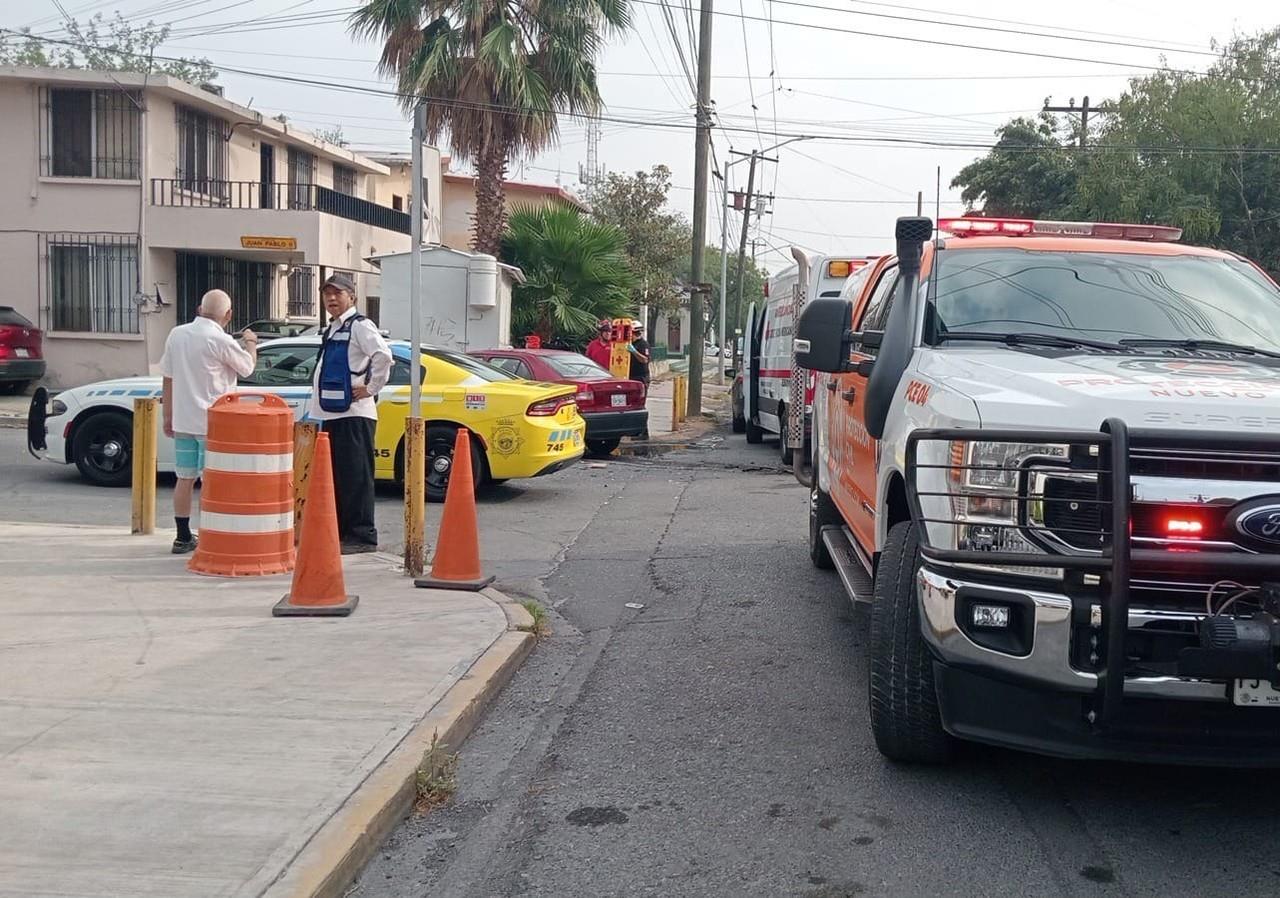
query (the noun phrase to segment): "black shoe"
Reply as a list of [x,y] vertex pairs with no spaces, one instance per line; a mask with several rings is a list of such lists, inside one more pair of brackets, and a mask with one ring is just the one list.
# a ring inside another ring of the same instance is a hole
[[188,554],[194,552],[198,544],[198,540],[194,535],[190,539],[184,540],[180,538],[175,539],[172,545],[171,553],[177,555]]
[[341,546],[341,555],[347,555],[371,553],[378,551],[378,546],[364,543],[343,543]]

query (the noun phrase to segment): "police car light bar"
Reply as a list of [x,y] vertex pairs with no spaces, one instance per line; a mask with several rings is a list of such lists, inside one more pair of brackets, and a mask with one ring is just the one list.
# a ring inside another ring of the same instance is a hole
[[1001,236],[1060,236],[1174,242],[1181,238],[1182,232],[1180,228],[1156,225],[1054,221],[1044,221],[1025,219],[964,217],[939,219],[938,230],[959,237],[990,235]]

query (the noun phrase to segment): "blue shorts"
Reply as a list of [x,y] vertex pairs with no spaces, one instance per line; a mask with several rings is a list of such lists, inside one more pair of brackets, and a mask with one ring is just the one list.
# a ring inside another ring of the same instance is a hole
[[205,462],[205,452],[206,438],[176,432],[174,437],[175,457],[175,473],[178,478],[192,480],[200,478]]

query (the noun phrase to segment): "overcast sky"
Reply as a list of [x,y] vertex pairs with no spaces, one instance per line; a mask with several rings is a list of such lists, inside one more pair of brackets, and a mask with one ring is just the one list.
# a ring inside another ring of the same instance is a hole
[[[1050,95],[1056,105],[1088,96],[1093,104],[1122,93],[1128,79],[1166,61],[1176,68],[1204,69],[1212,42],[1276,25],[1276,0],[1075,0],[1063,3],[955,0],[715,0],[712,97],[719,115],[713,144],[721,166],[733,150],[761,149],[798,134],[846,135],[860,140],[815,139],[789,144],[759,171],[763,188],[777,197],[751,236],[760,238],[759,259],[775,271],[792,243],[824,251],[870,254],[890,249],[893,218],[913,211],[920,189],[932,215],[937,167],[941,165],[943,214],[960,210],[948,181],[982,149],[926,146],[909,142],[989,144],[994,128],[1015,114],[1033,115]],[[217,65],[377,89],[376,45],[353,42],[341,17],[355,4],[341,0],[62,0],[63,8],[82,19],[96,11],[171,24],[175,33],[160,53],[208,56]],[[607,121],[601,122],[600,163],[610,171],[632,171],[663,163],[673,170],[672,206],[688,216],[693,206],[693,92],[680,58],[694,67],[697,10],[657,0],[633,0],[634,30],[613,40],[599,63]],[[393,99],[226,71],[220,77],[228,98],[315,128],[340,124],[355,149],[408,150],[408,128]],[[586,160],[586,122],[564,117],[559,146],[513,169],[513,178],[578,188],[579,165]],[[20,14],[6,3],[5,27],[31,26],[39,34],[62,37],[55,0],[28,0]],[[720,239],[719,182],[712,182],[717,193],[708,204],[708,241]],[[730,169],[733,186],[745,186],[747,164]],[[1059,38],[1014,34],[1006,30],[1055,33]],[[928,43],[971,44],[980,50]]]

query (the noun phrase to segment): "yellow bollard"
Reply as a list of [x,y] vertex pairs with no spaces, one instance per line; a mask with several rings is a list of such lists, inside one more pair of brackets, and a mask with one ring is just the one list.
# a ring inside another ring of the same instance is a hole
[[296,422],[294,428],[293,479],[294,505],[294,526],[295,546],[300,540],[303,514],[317,439],[318,425],[312,422]]
[[404,478],[405,482],[404,501],[404,558],[406,573],[413,577],[422,577],[425,567],[425,482],[426,464],[425,421],[419,416],[411,416],[406,419],[404,445]]
[[159,400],[153,398],[134,399],[132,453],[132,509],[131,530],[133,534],[148,535],[154,533],[156,518],[156,476],[158,443],[157,428]]

